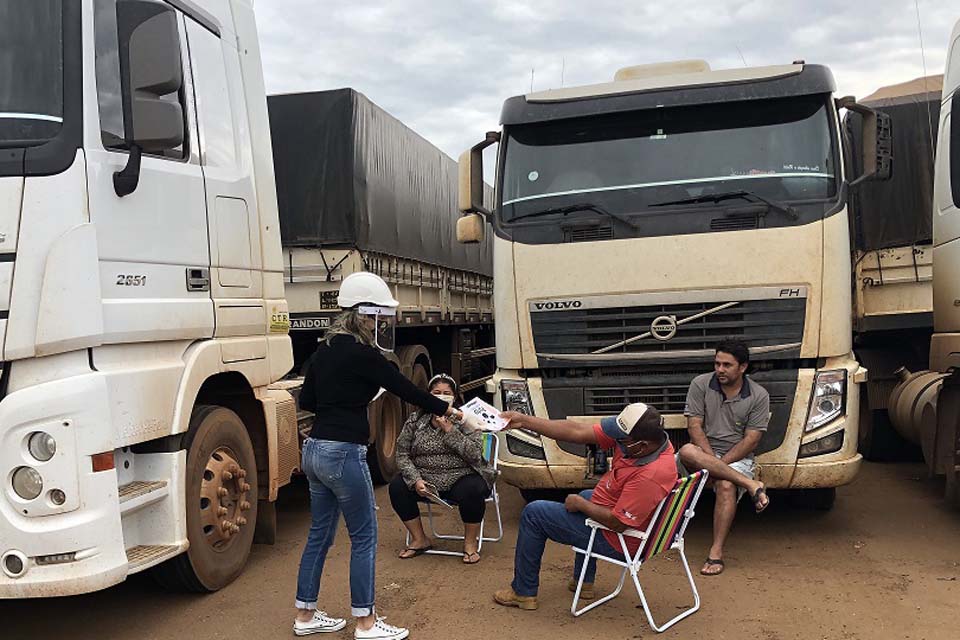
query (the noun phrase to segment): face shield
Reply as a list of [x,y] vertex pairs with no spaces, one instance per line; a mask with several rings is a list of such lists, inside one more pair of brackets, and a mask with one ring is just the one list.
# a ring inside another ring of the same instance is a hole
[[392,352],[395,346],[396,310],[395,308],[376,306],[360,306],[357,310],[360,315],[367,317],[373,318],[375,322],[374,335],[374,342],[377,348],[383,351]]

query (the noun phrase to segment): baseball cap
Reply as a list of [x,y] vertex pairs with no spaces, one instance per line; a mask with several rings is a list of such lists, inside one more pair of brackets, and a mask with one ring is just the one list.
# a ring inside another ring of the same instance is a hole
[[623,409],[617,417],[608,417],[601,420],[601,428],[605,435],[615,440],[620,441],[629,437],[631,432],[635,426],[648,411],[653,409],[644,403],[632,403]]

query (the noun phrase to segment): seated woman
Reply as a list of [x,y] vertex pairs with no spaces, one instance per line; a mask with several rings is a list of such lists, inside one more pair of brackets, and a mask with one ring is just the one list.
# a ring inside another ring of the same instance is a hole
[[[489,496],[497,471],[483,458],[481,432],[468,433],[464,425],[456,426],[446,418],[436,418],[428,412],[416,411],[407,418],[397,441],[396,459],[400,473],[390,484],[389,489],[392,506],[410,534],[409,546],[398,555],[403,560],[421,555],[432,548],[432,543],[425,533],[420,517],[418,502],[426,502],[427,484],[433,485],[441,498],[457,505],[464,525],[464,544],[463,563],[474,564],[481,560],[478,550],[480,526],[485,512],[485,499]],[[458,407],[461,402],[456,382],[446,374],[433,376],[428,385],[429,392]]]

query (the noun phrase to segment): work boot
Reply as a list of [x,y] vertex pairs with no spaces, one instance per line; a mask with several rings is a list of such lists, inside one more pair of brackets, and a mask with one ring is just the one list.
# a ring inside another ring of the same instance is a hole
[[[594,584],[590,583],[584,582],[580,592],[580,599],[587,600],[592,600],[595,598],[594,589]],[[569,591],[575,593],[578,581],[576,578],[570,578],[567,587]]]
[[494,600],[499,604],[505,606],[512,606],[517,607],[523,610],[535,610],[539,607],[536,596],[518,596],[511,587],[494,592]]

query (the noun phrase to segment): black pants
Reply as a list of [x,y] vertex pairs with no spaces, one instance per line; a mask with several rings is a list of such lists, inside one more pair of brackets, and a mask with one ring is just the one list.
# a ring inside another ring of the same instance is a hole
[[[485,500],[490,495],[490,490],[483,478],[478,473],[472,473],[461,478],[447,491],[438,492],[441,498],[458,506],[461,518],[464,523],[475,524],[482,522],[485,512]],[[414,489],[408,488],[402,476],[398,475],[389,485],[389,492],[392,506],[402,521],[406,522],[420,516],[418,502],[427,502],[427,498],[422,498]]]

